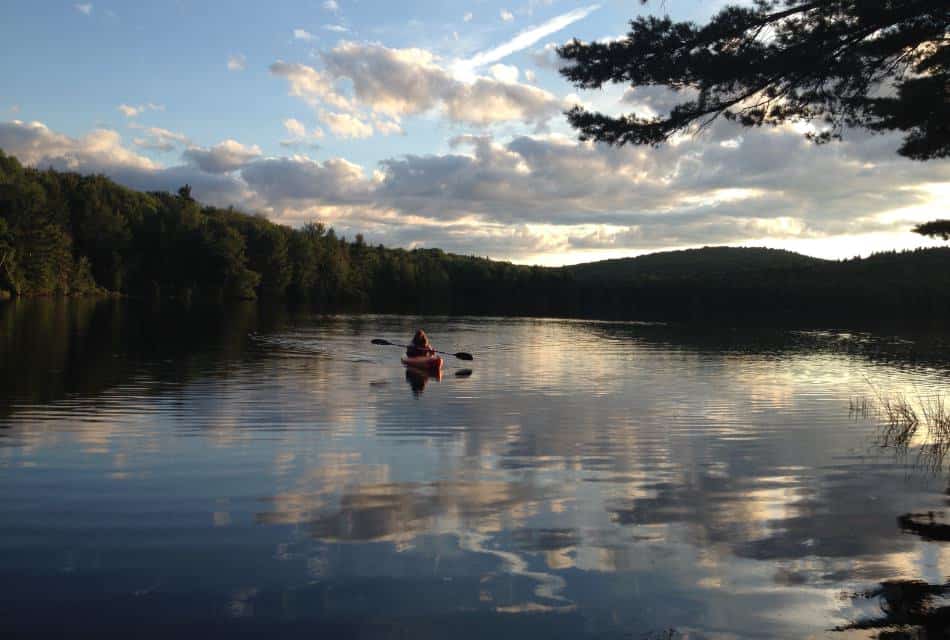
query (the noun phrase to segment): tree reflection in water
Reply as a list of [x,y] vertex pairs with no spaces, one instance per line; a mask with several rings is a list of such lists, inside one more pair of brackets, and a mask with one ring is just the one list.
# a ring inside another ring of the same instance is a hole
[[[922,640],[950,638],[950,582],[933,584],[920,580],[891,580],[882,582],[876,589],[851,595],[855,601],[877,599],[882,615],[858,620],[846,626],[836,627],[835,631],[864,630],[880,630],[876,637],[885,640],[911,639]],[[923,442],[916,445],[915,466],[934,473],[942,471],[950,443],[950,421],[942,397],[919,401],[917,407],[902,395],[884,396],[879,394],[878,401],[857,400],[851,403],[851,414],[865,418],[876,417],[882,420],[877,442],[881,448],[893,450],[904,459],[915,445],[915,438],[922,424],[926,429],[926,436]],[[928,542],[950,542],[950,524],[941,521],[945,514],[929,511],[925,513],[908,513],[898,517],[898,526],[903,533],[915,535]]]
[[854,599],[879,599],[881,611],[880,617],[863,619],[842,627],[835,628],[839,631],[856,630],[881,630],[877,637],[882,640],[911,639],[919,640],[942,639],[950,637],[950,605],[938,606],[937,602],[950,592],[950,582],[943,585],[932,585],[922,581],[909,580],[883,581],[878,588],[864,593],[855,594]]
[[[879,599],[881,616],[863,619],[836,629],[837,631],[856,630],[880,630],[877,637],[883,640],[911,639],[918,640],[942,639],[950,637],[950,582],[942,584],[932,584],[917,580],[895,580],[882,582],[878,588],[851,596],[856,600],[867,599]],[[930,512],[923,514],[905,514],[897,519],[902,532],[919,535],[923,540],[945,542],[950,541],[950,525],[938,521],[939,514]]]

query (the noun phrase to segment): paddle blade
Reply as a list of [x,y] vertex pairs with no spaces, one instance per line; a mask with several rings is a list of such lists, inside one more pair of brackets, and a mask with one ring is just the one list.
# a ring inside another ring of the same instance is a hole
[[472,354],[465,352],[458,352],[453,355],[459,359],[471,361],[475,359],[474,358]]
[[380,339],[373,339],[371,342],[376,345],[391,346],[395,346],[390,342],[386,340]]

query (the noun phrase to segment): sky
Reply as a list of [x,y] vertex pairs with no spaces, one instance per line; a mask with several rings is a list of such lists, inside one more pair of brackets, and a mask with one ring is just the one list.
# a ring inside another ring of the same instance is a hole
[[575,37],[586,42],[623,36],[630,18],[640,13],[668,13],[675,19],[703,21],[726,3],[721,0],[679,0],[574,2],[567,0],[468,0],[458,3],[413,0],[399,3],[365,0],[74,2],[9,0],[0,29],[0,148],[28,165],[103,174],[135,189],[175,191],[187,182],[202,202],[241,209],[290,226],[322,221],[348,237],[362,232],[368,242],[412,248],[427,247],[524,263],[555,265],[707,245],[769,246],[837,260],[884,250],[945,245],[908,232],[915,223],[950,216],[950,161],[915,162],[897,156],[900,135],[847,131],[842,142],[816,146],[803,137],[809,123],[749,130],[721,120],[703,133],[659,148],[616,147],[579,141],[562,113],[576,103],[607,113],[660,114],[676,101],[666,90],[614,86],[582,92],[560,77],[554,47]]

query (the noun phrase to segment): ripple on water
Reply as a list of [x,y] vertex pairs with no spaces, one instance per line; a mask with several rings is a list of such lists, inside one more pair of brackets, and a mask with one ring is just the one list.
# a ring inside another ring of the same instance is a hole
[[[273,626],[292,618],[310,621],[310,630],[372,617],[421,638],[432,630],[418,621],[477,621],[503,633],[556,615],[584,621],[571,634],[623,638],[673,628],[704,635],[803,637],[849,622],[864,605],[841,595],[870,590],[885,580],[938,580],[950,570],[943,547],[897,525],[900,515],[940,510],[944,506],[943,479],[915,469],[912,459],[898,462],[874,443],[879,423],[848,414],[851,398],[877,391],[936,394],[946,382],[946,367],[932,355],[922,362],[914,340],[878,339],[870,334],[697,331],[639,323],[299,314],[272,322],[244,319],[244,330],[217,329],[171,354],[150,352],[145,345],[108,346],[73,344],[78,353],[110,355],[76,363],[50,339],[41,375],[24,362],[16,375],[35,384],[6,384],[0,412],[0,575],[32,584],[33,592],[0,587],[0,594],[26,612],[27,593],[52,593],[57,610],[75,612],[89,592],[102,593],[104,606],[149,594],[156,604],[135,609],[143,622],[192,614],[178,597],[187,593],[201,610],[235,612]],[[438,347],[475,353],[471,363],[448,358],[442,379],[407,377],[397,348],[370,345],[370,339],[406,340],[416,326],[424,326]]]

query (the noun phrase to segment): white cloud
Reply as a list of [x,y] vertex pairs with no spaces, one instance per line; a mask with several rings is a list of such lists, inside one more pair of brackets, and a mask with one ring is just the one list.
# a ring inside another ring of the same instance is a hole
[[227,65],[228,70],[233,71],[242,71],[246,69],[246,59],[245,55],[241,54],[235,54],[229,56],[228,60]]
[[451,80],[437,63],[434,55],[425,49],[391,49],[381,45],[344,42],[332,50],[321,54],[328,74],[337,79],[347,79],[351,81],[356,99],[377,111],[392,114],[420,113],[434,107]]
[[[463,82],[452,75],[432,52],[422,49],[392,49],[376,44],[343,42],[332,50],[320,53],[325,69],[320,71],[306,65],[278,62],[271,66],[272,72],[287,78],[291,86],[291,94],[302,97],[314,106],[327,105],[339,113],[344,112],[354,115],[363,107],[373,113],[399,117],[434,111],[441,112],[454,122],[481,126],[513,120],[536,125],[541,125],[560,113],[564,106],[555,96],[539,88],[511,81],[512,68],[500,67],[499,71],[509,81],[503,82],[493,78],[478,77],[471,82]],[[336,82],[345,80],[352,89],[352,98],[342,95],[336,88]]]
[[447,114],[452,121],[475,125],[484,126],[500,122],[517,121],[534,124],[540,126],[561,113],[563,109],[561,102],[555,99],[553,95],[542,89],[528,85],[507,83],[485,78],[479,78],[473,83],[459,83],[446,98]]
[[315,36],[311,33],[305,30],[300,28],[293,29],[293,35],[294,39],[308,41],[314,40]]
[[262,155],[261,149],[256,145],[246,146],[232,139],[228,139],[210,148],[194,147],[189,148],[181,155],[185,160],[207,173],[225,173],[239,169]]
[[13,121],[0,124],[0,147],[7,153],[14,155],[25,164],[36,166],[52,166],[57,169],[90,172],[101,172],[118,167],[130,167],[138,169],[153,169],[158,166],[149,159],[133,152],[122,146],[120,134],[113,130],[97,129],[80,138],[75,138],[54,132],[40,122]]
[[528,48],[544,38],[586,17],[601,7],[595,4],[573,10],[555,17],[539,25],[530,27],[516,35],[513,39],[501,45],[475,55],[464,63],[465,67],[473,69],[498,61],[518,51]]
[[283,121],[283,125],[290,135],[297,137],[304,137],[306,134],[306,128],[301,122],[293,118],[290,118]]
[[468,22],[472,21],[473,17],[473,13],[471,12],[466,12],[463,17],[463,22]]
[[[234,204],[288,223],[320,218],[347,233],[363,232],[375,241],[406,246],[414,243],[497,257],[521,258],[541,252],[642,251],[666,247],[748,242],[766,237],[771,242],[809,242],[871,232],[900,233],[906,244],[927,242],[907,231],[915,220],[950,216],[950,203],[944,196],[950,188],[950,166],[946,163],[918,163],[896,156],[899,135],[854,135],[837,144],[815,147],[792,128],[744,129],[728,122],[716,123],[705,136],[657,149],[595,145],[556,135],[517,137],[504,143],[489,136],[458,136],[448,154],[390,157],[372,174],[340,157],[320,162],[301,156],[264,159],[259,148],[228,140],[209,149],[191,148],[182,155],[190,164],[165,168],[123,146],[119,133],[98,129],[78,139],[56,133],[40,123],[0,122],[0,148],[29,165],[105,174],[133,188],[173,191],[186,182],[195,186],[196,197],[213,204]],[[302,122],[289,118],[284,124],[289,134],[314,136]],[[183,135],[161,129],[137,127],[147,135],[185,140]],[[378,128],[399,122],[380,113],[362,122]]]
[[532,51],[529,55],[532,60],[539,68],[557,71],[562,64],[556,50],[558,45],[552,42],[548,42],[541,49]]
[[534,71],[527,68],[524,72],[525,80],[529,83],[534,83],[536,80],[536,75]]
[[15,121],[0,123],[0,148],[27,165],[83,173],[102,173],[131,188],[146,190],[174,191],[187,182],[195,188],[194,194],[203,201],[224,206],[231,204],[254,206],[254,197],[242,183],[226,176],[206,174],[193,167],[183,166],[166,168],[123,146],[121,137],[116,131],[97,129],[78,139],[55,132],[39,122]]
[[120,112],[128,118],[132,118],[142,114],[146,111],[164,111],[165,107],[161,104],[149,103],[142,105],[137,105],[135,106],[122,103],[117,108]]
[[144,108],[142,107],[136,107],[124,104],[121,104],[117,109],[127,117],[134,117],[140,114]]
[[330,11],[335,12],[339,10],[339,4],[334,0],[325,0],[322,5],[324,9]]
[[183,134],[175,132],[159,127],[144,127],[133,123],[130,127],[144,131],[146,137],[134,138],[133,143],[136,147],[166,152],[172,151],[180,144],[189,144],[189,138]]
[[390,135],[403,134],[404,132],[397,116],[388,118],[373,114],[372,118],[375,130],[383,135]]
[[[871,138],[836,147],[815,147],[791,129],[746,131],[739,145],[720,146],[720,140],[735,140],[736,126],[723,124],[713,139],[688,140],[679,146],[655,150],[632,147],[616,148],[551,137],[519,137],[502,146],[487,137],[461,136],[454,145],[473,152],[435,156],[409,156],[384,162],[384,177],[375,193],[376,202],[401,211],[448,222],[476,218],[490,224],[540,224],[561,226],[566,234],[579,225],[601,225],[601,231],[584,239],[585,247],[652,248],[700,243],[739,242],[752,238],[802,238],[882,230],[907,229],[907,223],[879,219],[884,212],[935,202],[930,184],[950,182],[950,167],[913,163],[894,155],[895,137],[886,151],[877,148],[878,140]],[[861,157],[870,153],[879,163],[872,168]],[[950,203],[942,205],[943,212],[950,213]],[[926,214],[938,217],[939,207]]]
[[309,66],[298,63],[289,63],[279,60],[270,66],[270,73],[286,78],[290,85],[290,95],[303,98],[315,106],[322,102],[339,109],[350,109],[351,105],[348,99],[337,92],[333,84],[333,78]]
[[260,160],[251,164],[242,170],[241,174],[247,184],[265,200],[275,206],[288,205],[293,201],[305,201],[313,205],[367,202],[369,185],[360,166],[339,158],[329,159],[322,163],[305,158],[282,158]]
[[78,3],[74,4],[74,8],[79,12],[85,15],[91,15],[94,6],[90,3]]
[[511,21],[515,18],[512,13],[506,9],[502,9],[500,12],[500,16],[503,21],[507,22]]
[[373,127],[362,120],[358,117],[348,113],[325,112],[320,115],[321,121],[324,122],[332,133],[337,136],[343,138],[367,138],[373,134]]
[[498,63],[491,66],[490,71],[493,77],[500,82],[514,83],[518,82],[519,70],[515,65],[507,65]]
[[133,138],[133,144],[138,147],[145,149],[148,149],[156,151],[167,152],[173,151],[175,148],[174,144],[155,139],[141,138]]
[[324,134],[320,128],[316,128],[308,133],[305,124],[294,118],[288,118],[283,121],[283,125],[290,137],[289,139],[281,141],[280,144],[286,147],[297,147],[302,145],[306,145],[312,148],[317,148],[316,140],[323,138]]
[[349,31],[349,29],[343,25],[329,24],[323,26],[324,29],[333,32],[341,33]]
[[694,90],[688,89],[678,92],[669,89],[663,86],[644,86],[640,87],[628,87],[621,96],[620,103],[625,105],[625,109],[630,110],[642,117],[654,117],[660,114],[668,113],[677,105],[688,99],[692,99],[697,95]]

